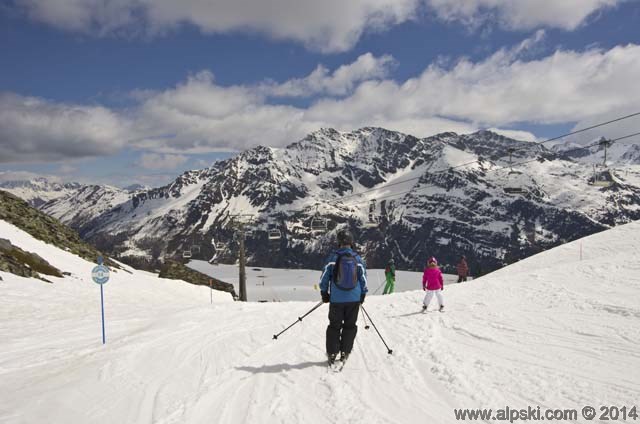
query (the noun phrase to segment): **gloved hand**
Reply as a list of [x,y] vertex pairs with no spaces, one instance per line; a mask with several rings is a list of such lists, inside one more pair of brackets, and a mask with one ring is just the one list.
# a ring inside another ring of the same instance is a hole
[[443,291],[444,289],[444,285],[443,283],[441,290]]
[[330,301],[330,296],[328,292],[324,291],[320,293],[322,294],[321,295],[323,303],[329,303]]
[[360,304],[363,304],[364,303],[366,294],[362,293],[364,294],[361,294],[360,300]]

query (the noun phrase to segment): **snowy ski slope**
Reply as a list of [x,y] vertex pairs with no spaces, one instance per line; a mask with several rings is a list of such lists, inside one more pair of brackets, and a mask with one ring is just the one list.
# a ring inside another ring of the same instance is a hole
[[107,345],[101,346],[98,287],[89,281],[90,264],[34,240],[0,220],[0,234],[22,248],[36,252],[74,276],[48,284],[0,272],[0,423],[442,423],[455,422],[453,408],[493,408],[539,406],[546,408],[580,408],[585,405],[633,406],[640,398],[640,262],[636,259],[640,243],[640,222],[635,222],[556,248],[466,284],[448,286],[445,291],[447,313],[419,313],[421,290],[368,298],[365,306],[394,352],[390,357],[373,329],[365,330],[362,322],[351,359],[341,374],[328,373],[323,361],[327,306],[323,306],[275,341],[271,337],[315,305],[311,302],[231,303],[220,297],[211,305],[205,288],[161,280],[141,272],[115,274],[105,288],[107,315]]
[[[297,269],[284,269],[261,267],[246,267],[247,281],[247,295],[249,301],[317,301],[320,296],[317,285],[321,276],[321,270]],[[188,262],[187,266],[200,272],[234,285],[235,292],[239,294],[239,273],[237,265],[211,265],[207,261],[193,260]],[[421,288],[422,272],[397,271],[394,292],[412,291]],[[382,295],[386,281],[383,269],[367,269],[369,289],[369,294]],[[444,274],[445,284],[457,283],[457,275]]]

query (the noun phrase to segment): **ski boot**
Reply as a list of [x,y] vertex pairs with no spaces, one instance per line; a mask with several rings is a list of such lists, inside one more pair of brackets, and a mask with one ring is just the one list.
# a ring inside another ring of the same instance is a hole
[[444,305],[440,305],[439,310],[441,312],[445,311],[444,310]]
[[337,354],[334,353],[332,354],[327,353],[328,365],[330,366],[334,365],[334,364],[336,361]]
[[342,362],[346,362],[349,356],[349,353],[343,352],[341,352],[340,355],[340,361]]

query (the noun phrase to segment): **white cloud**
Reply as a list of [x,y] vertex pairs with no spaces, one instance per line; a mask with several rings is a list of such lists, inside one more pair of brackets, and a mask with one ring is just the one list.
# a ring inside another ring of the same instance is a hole
[[[640,87],[636,82],[640,69],[640,45],[619,46],[607,51],[593,49],[582,52],[558,51],[546,57],[527,61],[522,59],[542,36],[538,33],[530,40],[510,49],[502,49],[479,63],[463,59],[450,68],[431,66],[419,76],[400,83],[391,80],[374,78],[360,82],[347,97],[322,96],[307,108],[271,104],[261,94],[263,88],[246,86],[218,87],[209,74],[203,74],[178,87],[147,99],[141,108],[144,122],[151,122],[155,128],[165,128],[165,132],[176,136],[160,143],[178,149],[214,146],[242,148],[258,144],[281,145],[292,141],[322,126],[350,129],[368,125],[377,125],[425,136],[440,130],[470,131],[480,127],[511,127],[520,122],[547,124],[574,122],[612,110],[640,107]],[[530,139],[530,134],[519,134]]]
[[351,48],[365,31],[378,31],[413,18],[422,0],[259,0],[180,0],[13,0],[33,19],[62,29],[100,35],[118,33],[134,33],[142,31],[151,35],[165,32],[185,24],[192,24],[205,33],[223,33],[243,31],[262,33],[275,39],[298,41],[313,49],[328,52],[345,51]]
[[188,161],[188,157],[181,155],[147,153],[143,153],[140,158],[138,164],[146,169],[157,170],[170,170],[175,169],[184,164]]
[[51,182],[55,182],[58,183],[62,182],[59,176],[41,174],[25,171],[0,171],[0,183],[6,182],[17,181],[29,181],[34,180],[40,178],[44,178]]
[[[127,146],[150,153],[177,155],[224,150],[240,150],[258,145],[284,146],[323,126],[347,130],[365,126],[380,126],[422,137],[445,131],[467,133],[482,128],[493,128],[504,134],[532,141],[536,136],[527,132],[518,132],[518,123],[551,124],[582,122],[588,123],[607,113],[640,109],[640,86],[636,83],[640,70],[640,46],[631,44],[606,50],[559,51],[542,58],[528,59],[530,50],[543,40],[543,33],[539,33],[510,49],[502,49],[478,63],[463,59],[450,66],[434,64],[414,78],[399,82],[383,77],[387,59],[364,55],[356,61],[316,78],[311,76],[284,82],[277,86],[290,95],[316,93],[314,102],[305,107],[273,103],[266,84],[226,86],[218,85],[210,72],[199,72],[173,88],[137,96],[138,104],[121,115],[104,108],[52,104],[43,100],[6,95],[0,98],[0,153],[24,161],[31,157],[62,158],[61,150],[76,157],[111,152],[129,139]],[[153,163],[163,163],[163,157],[155,157]],[[363,61],[374,65],[361,67]],[[174,163],[167,159],[167,167]]]
[[18,161],[23,162],[49,160],[61,160],[71,158],[109,154],[124,146],[127,140],[128,122],[118,114],[102,106],[84,106],[50,102],[41,98],[27,97],[9,93],[0,93],[0,162]]
[[268,83],[263,85],[264,94],[276,97],[306,97],[318,94],[345,95],[352,91],[356,83],[373,79],[380,79],[386,77],[395,63],[394,59],[389,55],[384,55],[380,57],[376,57],[369,53],[359,56],[354,63],[341,66],[332,73],[323,65],[319,65],[311,74],[304,78],[289,80],[282,84]]
[[75,173],[78,169],[74,166],[69,164],[61,164],[58,168],[58,173],[60,174],[67,175]]
[[491,131],[504,136],[510,138],[517,140],[535,142],[539,141],[537,137],[533,133],[526,131],[518,130],[514,130],[495,128],[489,128],[489,131]]
[[487,22],[492,23],[496,22],[504,28],[515,30],[527,30],[542,27],[558,28],[566,30],[573,30],[583,23],[588,17],[601,10],[620,4],[626,0],[460,0],[456,1],[446,0],[427,0],[428,4],[435,12],[438,17],[446,21],[459,21],[471,27],[476,27]]
[[476,27],[486,22],[513,30],[527,30],[544,27],[573,30],[596,13],[628,0],[370,0],[259,0],[108,0],[12,0],[14,4],[32,19],[64,30],[99,35],[160,35],[186,24],[193,25],[205,33],[221,33],[240,32],[259,33],[278,40],[291,40],[302,43],[309,48],[324,52],[337,52],[350,50],[366,31],[380,31],[424,15],[423,10],[428,7],[441,20],[460,22],[466,26]]

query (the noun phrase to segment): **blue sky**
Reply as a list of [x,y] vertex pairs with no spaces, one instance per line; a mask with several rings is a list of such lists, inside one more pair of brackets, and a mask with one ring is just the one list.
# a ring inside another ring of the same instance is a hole
[[[152,6],[142,0],[102,2],[95,0],[12,0],[0,9],[0,169],[15,175],[41,174],[71,180],[104,182],[123,186],[133,183],[161,185],[185,169],[199,168],[258,144],[282,147],[325,125],[347,130],[374,124],[424,137],[442,131],[470,132],[484,127],[516,132],[520,138],[543,139],[614,116],[640,111],[640,30],[640,3],[635,0],[590,0],[544,1],[472,0],[463,3],[440,0],[355,0],[348,5],[336,0],[319,3],[299,0],[212,1],[208,7],[194,0],[185,0],[178,9],[167,0],[159,0]],[[582,137],[617,136],[640,130],[640,121],[621,123],[604,134],[588,133]]]

